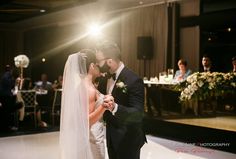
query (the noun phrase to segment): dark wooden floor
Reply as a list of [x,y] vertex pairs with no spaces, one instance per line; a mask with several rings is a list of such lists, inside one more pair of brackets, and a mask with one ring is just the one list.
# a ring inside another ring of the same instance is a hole
[[160,137],[167,138],[173,140],[189,143],[193,143],[196,145],[202,146],[206,146],[210,148],[215,149],[221,150],[229,152],[236,153],[236,148],[235,150],[236,144],[236,134],[234,131],[222,130],[213,128],[209,128],[200,126],[196,126],[187,124],[172,122],[164,120],[160,118],[158,118],[146,116],[144,120],[144,128],[147,134],[151,134]]

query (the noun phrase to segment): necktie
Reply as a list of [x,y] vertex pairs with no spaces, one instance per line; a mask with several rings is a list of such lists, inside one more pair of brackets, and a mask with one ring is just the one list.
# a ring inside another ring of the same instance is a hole
[[116,73],[110,74],[109,72],[107,75],[108,78],[112,78],[115,82],[116,78]]

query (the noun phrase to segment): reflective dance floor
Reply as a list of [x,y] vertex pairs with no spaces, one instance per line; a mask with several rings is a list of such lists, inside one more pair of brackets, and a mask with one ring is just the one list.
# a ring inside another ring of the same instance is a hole
[[[59,152],[59,143],[58,139],[59,135],[59,132],[51,132],[49,133],[44,133],[38,134],[17,136],[11,137],[4,137],[0,138],[0,158],[3,159],[60,159]],[[215,150],[202,147],[195,146],[194,143],[183,143],[147,135],[148,143],[144,145],[141,151],[141,159],[236,159],[236,154]]]

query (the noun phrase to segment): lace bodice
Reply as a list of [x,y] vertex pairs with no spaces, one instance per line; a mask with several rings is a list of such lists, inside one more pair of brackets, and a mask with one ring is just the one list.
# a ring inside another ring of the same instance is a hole
[[102,94],[98,91],[97,90],[98,96],[98,97],[95,103],[95,109],[100,105],[104,102],[103,101],[104,95]]

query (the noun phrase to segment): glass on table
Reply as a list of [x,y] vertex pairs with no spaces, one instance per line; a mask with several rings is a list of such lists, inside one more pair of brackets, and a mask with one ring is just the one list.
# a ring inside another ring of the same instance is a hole
[[160,83],[164,83],[165,81],[165,79],[167,75],[168,74],[164,71],[165,72],[160,72],[159,75],[159,81]]
[[174,76],[174,69],[168,69],[168,81],[172,81]]
[[168,69],[168,75],[173,75],[174,73],[174,69]]

